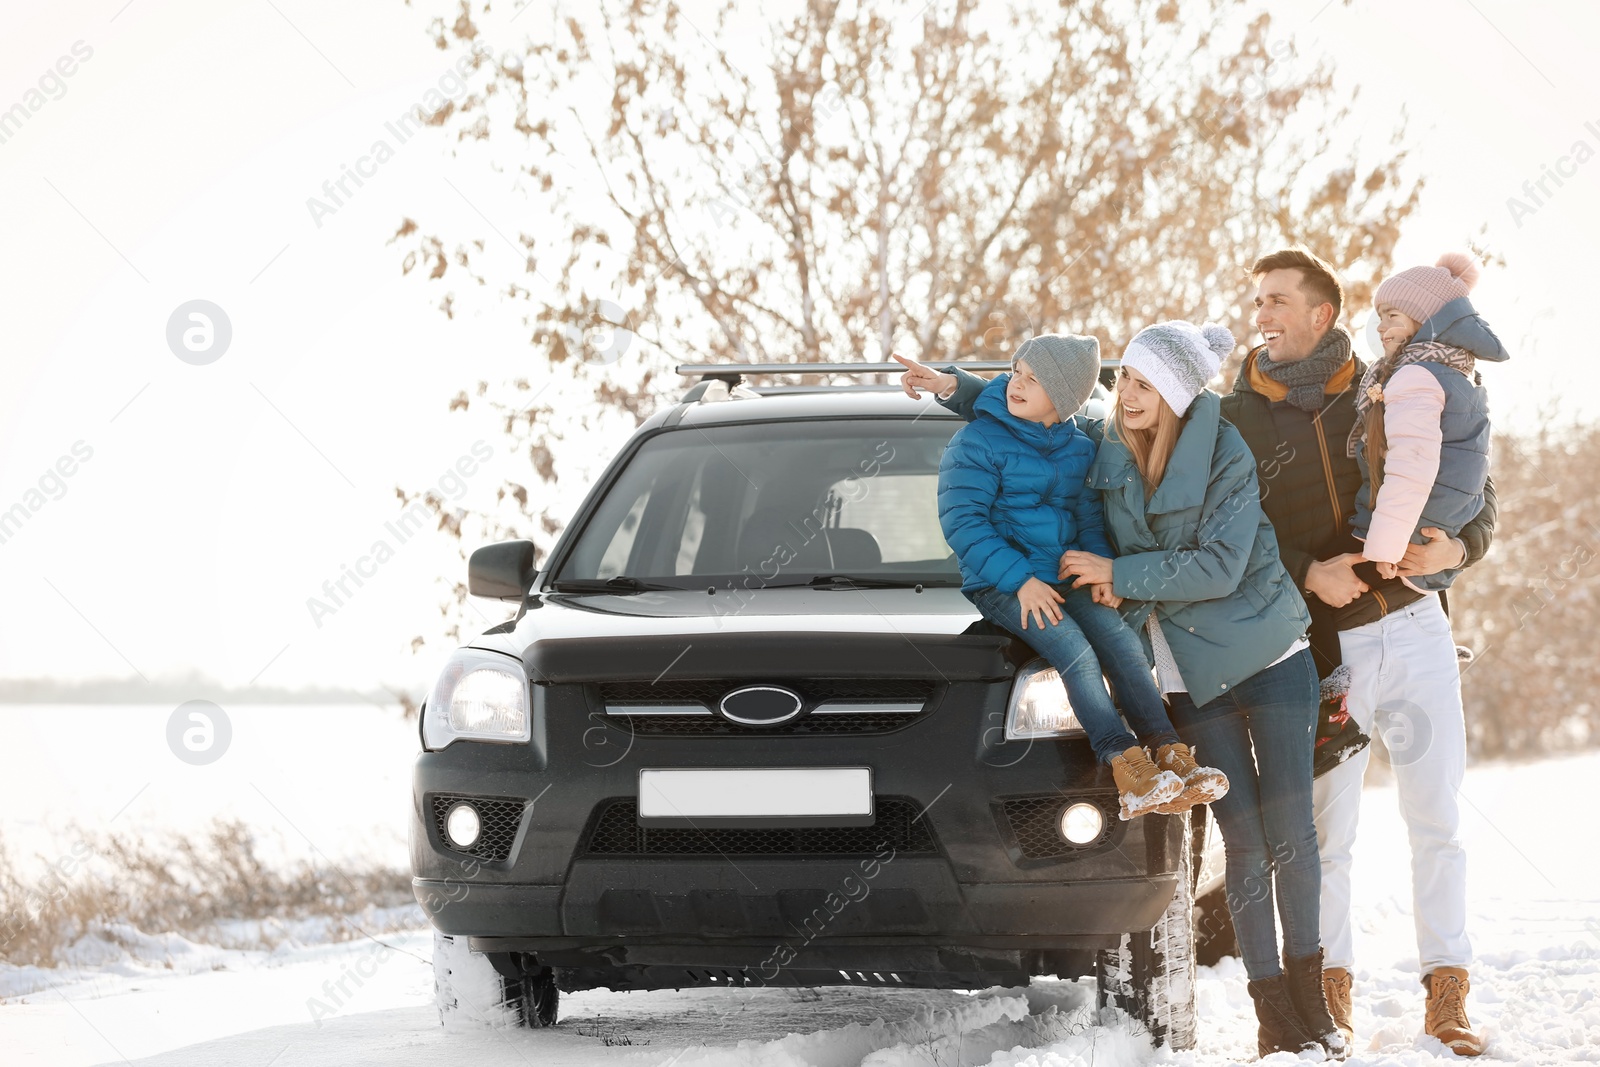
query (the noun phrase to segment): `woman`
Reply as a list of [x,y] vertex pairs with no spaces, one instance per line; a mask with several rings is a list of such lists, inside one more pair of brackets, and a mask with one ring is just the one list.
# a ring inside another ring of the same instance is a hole
[[[1232,787],[1213,807],[1226,844],[1227,895],[1259,1020],[1259,1054],[1320,1046],[1341,1059],[1349,1050],[1328,1013],[1322,987],[1318,918],[1320,873],[1312,811],[1312,759],[1319,686],[1305,635],[1309,613],[1278,557],[1274,534],[1261,509],[1253,456],[1237,431],[1220,417],[1220,397],[1204,388],[1235,341],[1225,328],[1170,321],[1141,331],[1124,351],[1115,404],[1087,480],[1102,492],[1109,538],[1119,554],[1115,560],[1079,550],[1063,554],[1060,577],[1075,577],[1075,586],[1111,583],[1110,600],[1142,635],[1177,730],[1198,757],[1225,772]],[[946,374],[908,364],[904,387],[932,389],[944,404],[966,417],[983,382],[964,373]],[[1283,966],[1280,962],[1273,900],[1284,925]]]

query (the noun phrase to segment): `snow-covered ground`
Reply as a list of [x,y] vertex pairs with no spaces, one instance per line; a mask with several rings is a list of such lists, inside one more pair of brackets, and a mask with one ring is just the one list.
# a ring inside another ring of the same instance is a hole
[[[0,1064],[323,1065],[529,1065],[624,1064],[642,1067],[1012,1067],[1115,1066],[1146,1063],[1211,1065],[1254,1060],[1254,1022],[1237,960],[1201,972],[1200,1047],[1184,1054],[1155,1049],[1122,1017],[1096,1017],[1088,984],[1040,980],[1027,990],[996,989],[971,993],[844,988],[802,992],[734,989],[624,994],[593,992],[563,997],[561,1025],[546,1031],[445,1033],[432,1006],[431,934],[421,928],[339,943],[316,943],[323,931],[310,924],[276,931],[274,951],[234,951],[116,928],[75,947],[72,964],[51,972],[0,968]],[[1600,1062],[1600,863],[1587,831],[1587,785],[1600,780],[1600,753],[1530,764],[1482,766],[1467,774],[1464,833],[1471,866],[1470,911],[1476,953],[1470,1009],[1491,1040],[1486,1060],[1530,1064]],[[1429,1065],[1454,1058],[1420,1033],[1423,1001],[1414,954],[1406,846],[1392,788],[1368,789],[1357,862],[1356,1064]],[[273,792],[267,730],[257,731],[259,796]],[[306,814],[307,836],[341,840],[338,825]],[[351,833],[366,832],[379,810],[351,802]],[[403,916],[390,912],[357,917],[363,928],[391,928]],[[252,815],[249,779],[236,775],[229,786]],[[316,728],[310,718],[276,725]],[[377,749],[402,748],[385,737]]]

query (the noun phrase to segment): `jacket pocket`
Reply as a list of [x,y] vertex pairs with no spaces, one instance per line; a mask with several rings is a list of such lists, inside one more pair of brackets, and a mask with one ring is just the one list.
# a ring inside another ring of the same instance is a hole
[[1155,516],[1150,523],[1150,529],[1161,548],[1168,551],[1187,548],[1196,548],[1198,544],[1198,532],[1200,521],[1197,511],[1192,509],[1172,514]]

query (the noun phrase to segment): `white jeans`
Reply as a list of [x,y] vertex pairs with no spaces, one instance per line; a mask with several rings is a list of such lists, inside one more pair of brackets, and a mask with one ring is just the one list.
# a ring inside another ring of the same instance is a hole
[[[1449,623],[1434,593],[1411,605],[1340,635],[1343,662],[1351,668],[1352,682],[1346,707],[1364,731],[1385,741],[1397,783],[1399,809],[1407,827],[1411,849],[1414,917],[1422,975],[1442,966],[1468,966],[1472,951],[1465,930],[1465,854],[1458,838],[1458,794],[1464,773],[1465,741],[1459,670]],[[1325,967],[1353,968],[1351,921],[1351,848],[1357,832],[1363,777],[1371,751],[1370,746],[1313,782],[1313,804],[1321,861],[1320,925]]]

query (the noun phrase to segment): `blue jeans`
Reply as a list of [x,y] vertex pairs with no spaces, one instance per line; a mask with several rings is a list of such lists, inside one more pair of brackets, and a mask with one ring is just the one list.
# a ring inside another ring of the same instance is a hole
[[1320,862],[1312,809],[1312,762],[1319,693],[1313,657],[1309,648],[1239,683],[1230,693],[1197,707],[1187,693],[1170,694],[1173,721],[1198,762],[1223,770],[1230,782],[1228,795],[1211,805],[1225,841],[1227,901],[1248,977],[1253,980],[1281,974],[1273,907],[1275,872],[1277,912],[1284,927],[1285,955],[1296,957],[1311,955],[1319,949]]
[[[1141,743],[1153,748],[1180,740],[1168,718],[1140,639],[1115,609],[1094,602],[1090,588],[1051,583],[1064,597],[1062,621],[1039,628],[1031,619],[1028,631],[1022,630],[1019,597],[990,588],[967,594],[984,617],[1021,638],[1058,671],[1076,716],[1084,728],[1096,756],[1102,763]],[[1102,679],[1102,673],[1110,680],[1134,733],[1124,725]]]

